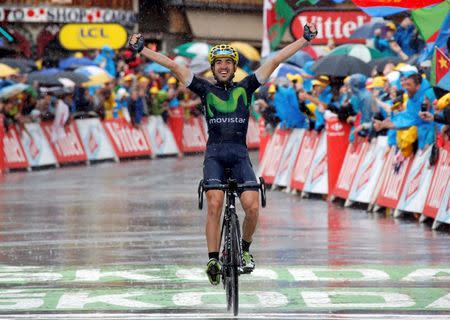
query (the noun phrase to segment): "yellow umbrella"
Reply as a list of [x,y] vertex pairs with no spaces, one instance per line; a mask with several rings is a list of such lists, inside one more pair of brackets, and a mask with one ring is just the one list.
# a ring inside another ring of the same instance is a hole
[[229,45],[233,47],[242,54],[248,59],[254,61],[260,61],[261,57],[260,58],[260,54],[257,49],[256,49],[252,46],[246,43],[242,42],[233,42],[229,44]]
[[[238,67],[235,73],[235,77],[234,75],[233,81],[238,82],[242,80],[249,74],[242,69]],[[208,70],[204,75],[204,77],[209,78],[213,78],[213,74],[211,70]]]
[[110,82],[112,79],[112,78],[108,73],[104,72],[100,72],[89,77],[89,81],[88,81],[84,83],[83,84],[84,87],[97,86],[103,85],[106,83]]
[[18,73],[17,69],[14,69],[9,66],[5,64],[1,64],[0,62],[0,77],[10,77],[8,76],[16,75]]

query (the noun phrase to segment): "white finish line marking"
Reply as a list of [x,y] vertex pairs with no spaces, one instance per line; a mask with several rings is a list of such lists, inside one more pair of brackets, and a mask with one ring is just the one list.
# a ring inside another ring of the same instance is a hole
[[[107,320],[118,319],[134,320],[153,319],[231,319],[235,317],[228,314],[222,313],[158,313],[151,314],[121,313],[93,313],[71,314],[67,313],[59,314],[44,314],[3,315],[0,315],[0,319],[9,319],[13,316],[14,319],[68,319],[72,320],[83,319],[103,319]],[[274,319],[317,320],[359,320],[363,319],[372,320],[448,320],[450,315],[432,315],[410,314],[394,315],[396,314],[334,314],[312,313],[288,313],[284,314],[278,313],[244,313],[234,318],[242,319]]]

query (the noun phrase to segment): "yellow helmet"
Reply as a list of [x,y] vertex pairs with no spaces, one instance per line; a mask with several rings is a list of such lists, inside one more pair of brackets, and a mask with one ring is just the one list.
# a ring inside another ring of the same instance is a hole
[[215,61],[216,60],[220,58],[231,58],[237,66],[239,59],[239,55],[237,51],[231,46],[226,44],[221,44],[213,47],[211,49],[209,53],[209,61],[210,65],[213,65]]
[[177,82],[176,78],[174,77],[170,77],[167,82],[169,84],[176,84]]
[[159,90],[156,86],[152,86],[154,87],[151,87],[149,91],[150,91],[151,94],[156,94],[160,91]]

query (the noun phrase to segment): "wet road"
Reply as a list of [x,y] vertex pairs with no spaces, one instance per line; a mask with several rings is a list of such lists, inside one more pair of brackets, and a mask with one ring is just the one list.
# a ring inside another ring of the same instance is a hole
[[[190,156],[183,159],[172,158],[109,163],[27,173],[17,172],[0,177],[0,318],[81,319],[224,319],[231,318],[225,311],[223,289],[209,286],[204,273],[207,255],[204,233],[205,213],[197,210],[196,187],[201,174],[202,157]],[[316,199],[307,199],[277,191],[268,192],[268,207],[262,211],[252,250],[258,267],[252,275],[241,277],[241,319],[450,319],[450,233],[434,231],[414,221],[397,220],[357,209],[348,209]]]

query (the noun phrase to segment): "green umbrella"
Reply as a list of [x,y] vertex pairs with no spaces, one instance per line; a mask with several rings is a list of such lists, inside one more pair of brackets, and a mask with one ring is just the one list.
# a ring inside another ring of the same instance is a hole
[[383,56],[381,52],[375,49],[366,46],[361,44],[348,44],[346,45],[342,45],[337,47],[328,54],[332,56],[337,55],[345,55],[352,56],[361,60],[367,63],[375,59],[380,58]]
[[200,42],[188,42],[177,47],[173,50],[176,55],[186,57],[192,59],[198,56],[208,56],[211,46],[206,43]]

